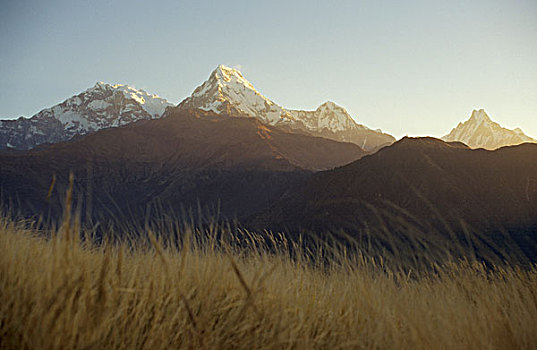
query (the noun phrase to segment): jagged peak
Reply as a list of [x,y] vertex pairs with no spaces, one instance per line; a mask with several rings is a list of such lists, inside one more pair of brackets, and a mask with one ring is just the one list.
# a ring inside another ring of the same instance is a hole
[[[178,108],[183,109],[197,108],[206,111],[213,111],[217,113],[221,113],[231,110],[236,111],[243,115],[256,118],[270,125],[285,125],[297,130],[308,130],[326,135],[326,130],[336,133],[346,131],[358,130],[362,131],[370,129],[363,125],[357,123],[351,116],[346,109],[331,101],[326,101],[314,110],[294,110],[285,108],[261,94],[242,74],[238,69],[223,65],[218,65],[211,73],[208,79],[194,89],[191,95],[179,103]],[[349,132],[344,135],[333,136],[337,140],[348,141],[353,137]],[[362,146],[366,143],[370,133],[365,136],[359,135]],[[378,142],[374,140],[370,143]]]
[[327,106],[332,106],[339,107],[335,102],[331,101],[326,101],[323,103],[318,107]]
[[121,86],[123,85],[119,84],[112,84],[101,81],[97,81],[93,86],[89,88],[84,91],[85,93],[98,92],[105,90],[116,90]]
[[[117,83],[115,84],[106,83],[102,81],[98,81],[94,86],[89,88],[85,91],[86,93],[91,92],[99,91],[104,89],[107,90],[111,90],[121,92],[128,98],[133,98],[133,96],[138,95],[153,99],[160,100],[163,102],[161,103],[171,104],[163,98],[158,95],[149,93],[142,89],[139,89],[129,85]],[[138,102],[142,102],[140,99]]]
[[[109,84],[99,80],[95,85],[74,96],[68,98],[60,104],[47,108],[38,113],[35,117],[42,112],[53,113],[60,113],[60,110],[64,110],[77,111],[81,108],[89,108],[95,110],[102,111],[106,109],[109,105],[113,104],[116,96],[122,96],[126,99],[135,101],[144,110],[153,117],[160,117],[164,112],[166,108],[173,105],[165,99],[154,94],[150,94],[143,90],[135,88],[125,84]],[[81,119],[87,119],[85,114],[81,112]],[[62,118],[68,121],[69,117],[65,114]],[[130,112],[126,110],[127,115]]]
[[217,68],[213,71],[216,73],[222,75],[231,75],[236,74],[242,76],[241,72],[238,70],[234,68],[232,68],[222,64],[221,64],[217,66]]
[[461,141],[474,148],[496,149],[503,146],[514,145],[524,142],[535,142],[535,140],[527,135],[519,128],[513,130],[505,128],[498,123],[492,120],[483,109],[473,110],[469,119],[453,128],[449,134],[445,135],[442,139],[446,141]]
[[223,85],[237,84],[237,83],[247,87],[248,88],[257,92],[253,85],[246,79],[238,69],[229,67],[221,64],[211,73],[209,80],[213,79],[217,81],[219,85],[225,86]]
[[489,123],[492,122],[492,121],[483,108],[478,110],[473,110],[473,111],[469,120],[474,121],[480,123],[485,122]]
[[262,121],[273,125],[277,123],[282,123],[292,119],[291,115],[283,108],[267,98],[257,91],[254,87],[242,74],[239,70],[224,65],[220,65],[213,70],[208,79],[196,88],[191,96],[182,101],[178,106],[180,108],[197,108],[219,112],[232,108],[242,114],[261,119]]
[[89,90],[94,89],[101,89],[105,88],[110,87],[110,84],[108,84],[102,81],[97,81],[92,88],[87,89]]
[[331,101],[327,101],[323,103],[317,108],[317,111],[320,111],[325,109],[334,110],[338,110],[348,115],[348,113],[345,108],[342,107]]

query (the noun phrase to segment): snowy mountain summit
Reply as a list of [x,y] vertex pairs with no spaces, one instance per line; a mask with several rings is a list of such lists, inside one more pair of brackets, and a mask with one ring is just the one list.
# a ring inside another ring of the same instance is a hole
[[537,142],[536,140],[524,134],[522,130],[518,128],[511,130],[503,127],[491,120],[483,109],[473,111],[470,117],[467,121],[459,123],[450,133],[442,138],[445,141],[459,141],[464,143],[473,148],[483,148],[493,150],[505,146],[515,145],[527,142]]
[[0,120],[0,149],[12,148],[17,149],[30,149],[42,143],[54,143],[68,140],[76,135],[82,135],[105,128],[122,126],[138,120],[161,118],[166,108],[173,105],[164,99],[141,90],[136,89],[127,85],[118,84],[114,85],[98,82],[92,87],[81,93],[66,100],[59,104],[41,111],[30,118],[21,117],[15,120]]
[[[195,89],[191,96],[182,101],[176,108],[180,109],[198,109],[237,116],[253,117],[268,125],[280,127],[292,132],[306,133],[335,140],[354,143],[367,151],[373,151],[396,141],[392,136],[356,123],[346,110],[332,102],[325,102],[313,111],[307,111],[286,109],[264,96],[236,69],[220,65],[210,74],[209,79]],[[129,86],[120,84],[112,85],[98,82],[95,86],[52,107],[43,110],[30,118],[21,117],[15,120],[0,120],[0,150],[8,148],[26,150],[44,143],[54,143],[68,140],[77,135],[83,135],[105,128],[122,126],[143,119],[154,119],[162,117],[166,109],[172,105],[164,99]]]
[[178,106],[179,109],[186,109],[195,108],[218,113],[238,114],[256,118],[270,125],[283,127],[309,133],[316,136],[321,136],[339,141],[354,142],[366,150],[370,151],[391,143],[395,140],[392,136],[368,128],[355,122],[345,109],[332,102],[325,102],[314,111],[291,110],[282,107],[261,94],[238,70],[220,65],[211,74],[208,80],[195,89],[191,96],[182,101]]
[[314,111],[290,110],[291,115],[295,118],[296,122],[292,127],[304,130],[318,136],[321,136],[339,141],[355,143],[367,151],[374,151],[395,141],[394,137],[379,130],[373,130],[363,125],[357,123],[344,108],[330,101],[322,104]]
[[238,70],[221,65],[220,64],[211,74],[208,80],[194,90],[193,94],[178,105],[180,109],[196,108],[208,111],[213,111],[217,113],[230,112],[245,114],[256,117],[262,121],[271,125],[275,125],[289,122],[292,118],[288,112],[284,109],[265,97],[257,91],[251,83],[246,80]]
[[290,113],[296,119],[301,121],[308,130],[319,130],[326,129],[335,132],[356,129],[368,129],[364,126],[356,123],[344,108],[339,106],[333,102],[327,101],[319,106],[315,111],[311,111],[291,110]]

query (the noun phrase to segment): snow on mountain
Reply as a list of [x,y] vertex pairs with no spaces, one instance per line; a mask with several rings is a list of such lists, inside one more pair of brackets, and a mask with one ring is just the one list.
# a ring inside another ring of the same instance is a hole
[[[141,119],[159,119],[171,104],[159,97],[126,85],[117,84],[113,85],[98,82],[95,86],[52,107],[43,110],[32,117],[0,121],[0,148],[29,149],[43,143],[53,143],[68,140],[76,135],[82,135],[105,128],[122,126]],[[325,102],[314,111],[287,110],[261,94],[238,70],[220,65],[211,74],[208,80],[194,90],[193,94],[178,105],[179,109],[199,109],[234,115],[254,117],[269,125],[281,127],[291,131],[299,131],[340,141],[355,143],[367,151],[372,151],[396,141],[393,137],[378,130],[372,130],[355,122],[345,109],[332,102]]]
[[30,118],[21,117],[16,120],[0,120],[0,149],[10,148],[19,149],[30,149],[42,143],[53,143],[68,140],[76,135],[82,135],[105,128],[122,126],[138,120],[161,118],[166,108],[172,105],[163,98],[129,86],[120,84],[112,85],[99,82],[92,87],[81,93],[66,100],[59,104],[41,111]]
[[388,134],[383,133],[380,129],[373,130],[356,122],[343,107],[339,106],[332,102],[328,101],[321,105],[314,111],[291,110],[289,111],[297,122],[292,127],[305,130],[316,136],[321,136],[339,141],[355,143],[365,150],[371,152],[375,151],[382,147],[390,144],[394,142],[395,138]]
[[356,129],[368,129],[365,126],[357,124],[348,113],[345,109],[330,101],[327,101],[321,105],[314,111],[291,110],[289,111],[294,118],[301,121],[308,130],[320,130],[327,129],[333,132]]
[[213,111],[217,113],[228,112],[232,111],[256,117],[267,124],[274,125],[290,122],[292,118],[286,110],[258,92],[251,83],[246,80],[238,70],[221,65],[220,64],[211,74],[208,80],[194,90],[193,94],[178,105],[179,109],[197,108],[208,111]]
[[194,90],[193,94],[178,105],[179,109],[197,108],[218,113],[230,112],[257,118],[270,125],[301,130],[317,136],[321,136],[341,141],[352,142],[369,151],[391,143],[396,140],[391,136],[368,128],[355,122],[345,109],[332,102],[326,102],[313,111],[289,110],[282,107],[261,94],[254,87],[238,70],[220,65],[211,74],[208,80]]
[[117,84],[110,87],[122,92],[125,98],[134,100],[149,114],[153,116],[153,118],[158,118],[162,116],[166,108],[174,105],[166,100],[154,94],[150,94],[140,89],[136,89],[130,86],[121,84]]
[[505,128],[490,119],[490,118],[483,109],[473,111],[470,117],[467,121],[459,123],[450,133],[442,138],[445,141],[459,141],[464,143],[473,148],[483,148],[492,150],[500,147],[520,144],[526,142],[537,142],[536,140],[524,134],[520,127],[513,130]]

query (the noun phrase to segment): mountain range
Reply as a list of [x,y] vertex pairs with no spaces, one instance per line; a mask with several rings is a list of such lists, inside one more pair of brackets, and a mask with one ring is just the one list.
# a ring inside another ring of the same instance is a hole
[[473,148],[483,148],[491,150],[505,146],[516,145],[527,142],[535,143],[537,140],[525,135],[521,129],[517,128],[513,130],[508,129],[501,126],[497,123],[491,120],[487,113],[482,109],[473,111],[470,117],[467,121],[459,123],[450,133],[441,138],[446,141],[460,141]]
[[[191,96],[179,103],[179,109],[192,109],[196,108],[218,114],[235,115],[257,118],[263,123],[296,132],[319,136],[339,141],[355,143],[367,151],[374,151],[395,141],[394,137],[379,130],[373,130],[355,122],[345,109],[332,102],[326,102],[314,111],[287,110],[262,95],[242,75],[238,70],[220,65],[211,74],[207,81],[194,90]],[[129,86],[120,84],[112,85],[99,82],[95,86],[52,107],[41,111],[31,118],[21,117],[15,120],[0,120],[0,149],[30,149],[40,144],[65,141],[77,135],[82,135],[106,128],[121,126],[142,119],[159,119],[172,104],[164,99]]]
[[[263,209],[279,197],[299,180],[315,172],[343,165],[366,155],[359,146],[308,135],[293,134],[245,116],[222,114],[196,109],[190,110],[169,107],[164,117],[156,120],[140,120],[122,127],[105,129],[80,138],[23,152],[0,152],[0,184],[3,196],[17,203],[15,207],[26,215],[51,212],[54,217],[61,217],[62,201],[70,172],[74,172],[77,193],[85,198],[81,204],[92,217],[128,217],[128,213],[144,214],[147,207],[158,202],[175,209],[220,205],[221,213],[229,218],[240,217]],[[46,199],[51,181],[57,177],[53,199]]]
[[55,143],[68,140],[77,135],[82,135],[106,128],[122,126],[139,120],[160,118],[167,107],[173,106],[172,104],[157,96],[129,86],[120,84],[112,85],[99,82],[92,87],[83,92],[68,99],[59,104],[41,111],[30,118],[21,117],[15,120],[0,120],[0,149],[9,148],[13,149],[26,150],[45,143]]
[[405,137],[392,145],[342,167],[316,174],[289,192],[268,210],[251,219],[254,226],[289,231],[308,229],[318,232],[345,229],[349,232],[376,227],[390,227],[394,224],[410,227],[419,227],[433,223],[437,229],[444,230],[448,227],[455,232],[463,232],[467,227],[483,232],[504,229],[517,232],[529,229],[537,235],[537,161],[537,144],[528,143],[494,150],[472,149],[460,142],[447,142],[433,138],[409,138]]
[[194,90],[193,94],[178,105],[180,109],[198,108],[204,110],[209,110],[219,113],[232,111],[254,117],[269,125],[289,128],[293,130],[306,132],[316,136],[320,136],[340,141],[355,143],[367,151],[372,151],[396,141],[394,137],[379,130],[372,130],[355,122],[345,109],[332,102],[325,102],[314,111],[289,110],[282,107],[259,93],[250,82],[246,80],[238,70],[221,65],[211,73],[208,80]]
[[493,122],[483,110],[475,110],[468,121],[461,123],[442,140],[428,137],[395,139],[391,136],[356,123],[345,109],[331,102],[324,103],[314,111],[287,110],[262,95],[236,69],[220,66],[191,95],[176,106],[159,97],[125,85],[98,83],[93,87],[29,118],[0,122],[0,143],[5,149],[0,151],[0,191],[3,204],[23,216],[61,218],[69,174],[74,173],[76,201],[84,222],[113,220],[132,221],[142,224],[151,211],[172,212],[176,219],[185,219],[206,210],[227,220],[236,218],[245,228],[283,230],[289,232],[308,230],[319,232],[344,230],[351,234],[372,230],[376,232],[393,231],[394,227],[437,231],[460,236],[468,229],[486,233],[513,232],[537,239],[537,143],[519,130],[508,130]]
[[69,141],[21,152],[0,152],[0,186],[5,204],[24,216],[61,218],[69,175],[72,171],[75,179],[75,207],[79,208],[84,222],[116,221],[143,224],[149,213],[173,213],[175,222],[204,215],[218,215],[223,220],[236,219],[247,229],[283,231],[292,235],[305,230],[319,233],[344,231],[352,236],[365,232],[407,234],[411,232],[439,233],[463,238],[467,230],[497,237],[507,231],[529,256],[537,258],[537,163],[528,160],[537,159],[537,144],[527,143],[494,150],[472,149],[460,142],[448,142],[432,138],[404,138],[370,155],[356,145],[302,134],[292,133],[245,116],[171,107],[161,119],[138,121],[122,127],[106,129]]
[[[296,133],[302,133],[332,139],[338,141],[355,143],[368,152],[373,152],[394,142],[394,137],[379,130],[374,130],[357,123],[344,108],[330,101],[323,103],[315,110],[309,111],[286,109],[264,96],[236,69],[220,65],[210,74],[209,78],[193,91],[192,95],[178,104],[179,109],[200,109],[218,114],[237,115],[256,118],[265,124],[281,128]],[[99,82],[94,86],[52,107],[43,110],[30,118],[21,117],[15,120],[0,120],[0,149],[12,149],[25,150],[34,148],[38,145],[66,141],[76,136],[94,132],[101,129],[121,126],[143,119],[147,120],[161,118],[167,108],[174,105],[159,96],[125,85],[119,84],[112,85]],[[461,123],[442,139],[449,141],[461,141],[473,148],[495,149],[504,146],[537,141],[526,135],[519,129],[509,130],[492,121],[482,109],[474,111],[468,121]]]

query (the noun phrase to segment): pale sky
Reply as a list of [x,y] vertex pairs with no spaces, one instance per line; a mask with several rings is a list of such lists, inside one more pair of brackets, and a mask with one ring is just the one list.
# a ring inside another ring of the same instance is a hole
[[467,119],[473,109],[484,108],[492,119],[509,128],[521,127],[526,134],[537,138],[537,0],[449,0],[286,1],[127,1],[119,0],[77,1],[55,1],[0,0],[0,119],[30,116],[92,86],[98,81],[129,84],[178,103],[204,81],[219,63],[240,69],[245,77],[264,95],[286,108],[313,109],[329,99],[344,107],[358,122],[390,133],[397,137],[422,135],[443,136],[459,122]]

